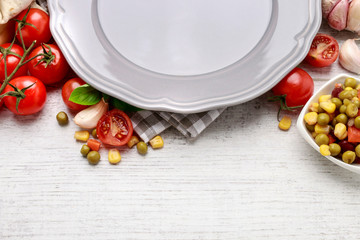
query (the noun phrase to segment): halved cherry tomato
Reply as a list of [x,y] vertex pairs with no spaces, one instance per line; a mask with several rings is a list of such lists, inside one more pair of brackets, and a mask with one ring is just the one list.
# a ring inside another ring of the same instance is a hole
[[117,109],[113,109],[102,116],[97,125],[97,134],[99,139],[102,143],[114,146],[121,146],[126,144],[130,139],[133,133],[133,128],[132,123],[130,119],[127,114],[122,111]]
[[325,34],[320,33],[315,36],[315,37],[312,42],[310,49],[305,59],[305,61],[309,63],[311,65],[317,67],[323,67],[328,66],[335,62],[338,57],[339,53],[339,47],[338,43],[332,36]]
[[[36,40],[35,47],[40,46],[41,43],[48,43],[52,36],[50,31],[49,24],[50,19],[48,14],[42,10],[35,8],[31,8],[28,13],[26,18],[26,22],[34,26],[26,25],[22,28],[21,32],[24,43],[26,47],[30,46],[34,40]],[[28,10],[29,9],[25,9],[15,18],[21,21],[24,17]],[[15,28],[17,40],[21,43],[20,33],[16,31],[21,23],[16,23]]]
[[[30,53],[29,58],[30,59],[38,55],[37,57],[33,59],[27,63],[30,74],[38,78],[46,85],[54,84],[62,80],[66,76],[69,69],[69,66],[64,56],[58,46],[51,44],[45,44],[47,45],[40,46],[36,48]],[[46,53],[43,52],[45,48]],[[39,55],[40,54],[45,54],[43,55]]]
[[[9,110],[18,115],[28,115],[36,113],[43,109],[45,104],[47,95],[46,92],[46,88],[44,84],[38,79],[32,76],[23,76],[11,80],[9,83],[21,90],[27,87],[31,86],[30,88],[26,89],[24,93],[26,97],[20,100],[18,107],[18,111],[16,110],[16,106],[17,98],[12,96],[5,96],[3,99],[6,106]],[[4,93],[14,91],[14,88],[9,85],[5,87]]]
[[298,106],[305,105],[308,100],[312,96],[314,88],[314,84],[313,80],[309,74],[305,71],[301,69],[296,67],[281,80],[272,90],[275,96],[279,96],[286,95],[285,100],[288,107],[293,107]]
[[[20,62],[20,57],[10,54],[6,56],[6,64],[7,76],[9,76]],[[3,53],[0,53],[0,60],[1,58],[0,67],[0,82],[3,82],[5,79],[5,65],[3,57]],[[23,48],[16,44],[13,44],[13,45],[10,50],[12,52],[20,56],[23,56],[24,52]],[[25,65],[20,67],[14,75],[13,78],[19,77],[25,75],[26,75],[28,68],[27,70],[27,65]],[[0,46],[4,48],[7,48],[12,44],[8,43],[4,43],[6,44],[1,44]]]
[[88,107],[89,106],[77,104],[73,102],[69,101],[70,96],[74,89],[80,86],[85,84],[86,82],[79,78],[72,78],[65,83],[62,89],[62,98],[66,106],[70,109],[74,111],[80,111]]

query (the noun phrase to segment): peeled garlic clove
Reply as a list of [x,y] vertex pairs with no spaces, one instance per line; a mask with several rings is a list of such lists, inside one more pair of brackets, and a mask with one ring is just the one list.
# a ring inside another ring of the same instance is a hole
[[349,7],[348,14],[347,25],[346,29],[350,31],[357,32],[360,36],[360,0],[352,0]]
[[108,110],[108,103],[107,103],[102,99],[100,102],[85,109],[76,114],[76,115],[73,120],[79,127],[86,129],[91,129],[96,127],[99,120]]
[[355,73],[360,74],[360,50],[355,41],[355,39],[347,39],[342,45],[340,49],[339,57],[339,61],[342,66],[346,69],[350,71]]
[[322,0],[322,14],[324,18],[328,18],[328,16],[333,9],[336,5],[337,4],[341,1],[339,0]]
[[331,27],[339,31],[344,30],[346,27],[347,21],[347,17],[349,5],[349,1],[347,0],[341,0],[334,8],[330,13],[328,17],[328,22]]

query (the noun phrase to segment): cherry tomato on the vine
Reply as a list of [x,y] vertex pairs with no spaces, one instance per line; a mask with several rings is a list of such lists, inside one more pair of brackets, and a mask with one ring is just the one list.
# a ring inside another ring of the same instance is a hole
[[[18,111],[16,110],[16,106],[17,98],[12,96],[6,96],[3,98],[5,105],[9,110],[18,115],[28,115],[36,113],[43,109],[46,101],[47,94],[45,85],[38,79],[32,76],[23,76],[11,80],[10,83],[14,86],[21,90],[30,86],[32,86],[24,91],[24,95],[25,93],[25,98],[21,99],[21,100],[18,106]],[[4,93],[14,91],[14,88],[9,85],[5,87]]]
[[[0,109],[3,105],[3,100],[4,99],[0,98]],[[0,89],[2,85],[0,82]],[[1,92],[0,95],[2,94]]]
[[78,78],[72,78],[65,83],[62,89],[62,98],[66,106],[70,109],[74,111],[80,111],[88,107],[90,107],[89,106],[77,104],[73,102],[69,101],[70,96],[74,89],[82,85],[86,84],[82,79]]
[[[6,66],[7,76],[9,76],[20,62],[21,58],[17,56],[10,53],[9,52],[6,58]],[[1,58],[0,65],[0,82],[3,82],[5,79],[5,63],[3,57],[3,53],[0,53],[0,60]],[[23,56],[24,52],[23,48],[16,44],[13,44],[10,50],[12,52],[20,56]],[[13,78],[19,77],[27,74],[27,65],[22,65],[17,71],[14,75]],[[6,44],[1,44],[0,46],[5,49],[9,47],[12,44],[8,43],[4,43]]]
[[328,66],[335,62],[339,54],[339,46],[337,41],[332,36],[325,34],[320,33],[315,36],[315,37],[312,42],[311,47],[305,59],[305,61],[309,63],[311,65],[317,67],[323,67]]
[[292,107],[304,105],[309,99],[312,96],[314,88],[314,84],[313,80],[309,74],[305,71],[297,67],[288,73],[272,90],[275,96],[287,95],[286,96],[285,100],[288,107]]
[[[29,25],[25,25],[21,30],[23,40],[26,47],[30,46],[35,39],[36,41],[35,46],[40,46],[41,43],[48,43],[52,36],[50,31],[49,24],[49,15],[42,10],[35,8],[31,8],[28,13],[26,18],[26,22],[34,26]],[[25,9],[15,18],[21,21],[24,17],[28,10],[29,9]],[[17,32],[20,23],[16,23],[15,28],[17,40],[21,43],[21,38],[19,32]]]
[[[29,58],[30,59],[38,55],[36,58],[32,59],[28,64],[28,68],[31,75],[36,77],[40,79],[45,85],[48,85],[56,83],[62,80],[66,75],[69,69],[69,66],[64,56],[58,46],[51,44],[45,44],[36,48],[30,53]],[[44,53],[44,48],[46,52]],[[40,55],[39,54],[44,54]]]
[[122,111],[117,109],[114,109],[104,114],[98,122],[97,127],[97,135],[99,139],[102,143],[114,146],[121,146],[126,144],[130,139],[133,133],[133,128],[132,123],[130,119],[127,114]]

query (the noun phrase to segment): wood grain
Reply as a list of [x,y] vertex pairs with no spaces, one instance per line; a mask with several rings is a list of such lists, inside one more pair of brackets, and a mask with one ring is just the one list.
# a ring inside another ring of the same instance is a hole
[[[267,102],[268,93],[249,102],[228,108],[209,128],[194,141],[187,140],[175,130],[168,130],[162,134],[166,146],[160,150],[150,150],[146,156],[139,156],[134,149],[122,149],[122,162],[115,167],[107,162],[105,149],[101,150],[102,160],[98,166],[90,166],[79,152],[81,144],[73,139],[74,131],[78,129],[73,123],[61,128],[55,120],[56,113],[65,109],[58,90],[51,90],[46,107],[42,112],[34,116],[21,117],[15,116],[5,109],[0,110],[1,125],[0,136],[0,240],[63,240],[168,239],[177,240],[300,239],[358,239],[360,219],[360,176],[337,166],[323,158],[302,139],[295,127],[297,113],[292,114],[293,126],[287,133],[277,129],[276,104]],[[330,68],[314,69],[304,64],[300,64],[314,77],[317,89],[328,79],[340,73],[347,72],[336,62]],[[323,24],[321,31],[331,33],[341,42],[354,35],[348,32],[335,32]]]

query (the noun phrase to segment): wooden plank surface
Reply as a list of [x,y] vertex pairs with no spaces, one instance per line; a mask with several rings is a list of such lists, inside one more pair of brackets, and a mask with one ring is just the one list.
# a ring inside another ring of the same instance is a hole
[[[190,141],[174,130],[168,130],[162,134],[166,144],[163,149],[154,151],[150,149],[146,156],[139,156],[134,149],[122,151],[122,162],[114,167],[106,161],[106,149],[101,150],[102,160],[98,166],[90,166],[79,152],[81,145],[73,139],[73,132],[79,129],[72,123],[65,127],[59,127],[55,119],[56,113],[62,110],[66,110],[62,102],[59,90],[51,90],[44,110],[37,115],[23,117],[15,116],[5,109],[0,110],[1,127],[0,137],[0,240],[7,240],[75,240],[156,239],[212,240],[265,239],[358,239],[360,219],[360,177],[331,163],[322,157],[303,140],[295,128],[297,114],[292,114],[293,126],[287,133],[278,130],[276,117],[277,105],[267,102],[268,93],[249,102],[228,108],[209,128],[194,141]],[[314,77],[316,90],[328,79],[346,71],[336,63],[330,67],[322,69],[314,69],[304,64],[300,65]],[[323,25],[320,31],[330,33],[338,39],[340,44],[346,39],[355,35],[345,31],[338,33]]]

